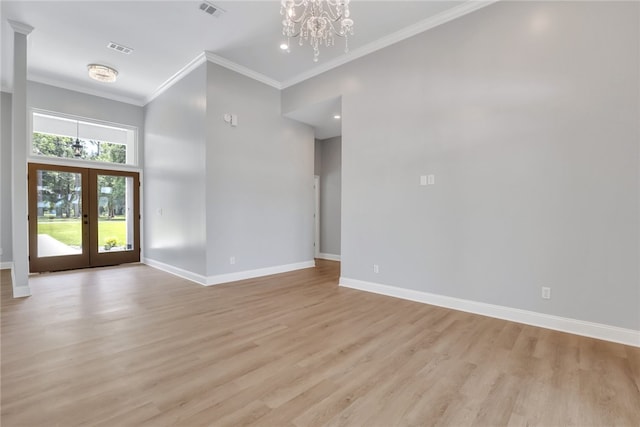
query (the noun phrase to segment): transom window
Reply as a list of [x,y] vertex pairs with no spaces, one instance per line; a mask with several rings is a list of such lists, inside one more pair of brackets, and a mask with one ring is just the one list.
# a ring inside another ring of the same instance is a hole
[[136,128],[119,127],[116,125],[93,122],[84,119],[54,115],[50,113],[33,112],[32,155],[41,156],[119,164],[136,165]]

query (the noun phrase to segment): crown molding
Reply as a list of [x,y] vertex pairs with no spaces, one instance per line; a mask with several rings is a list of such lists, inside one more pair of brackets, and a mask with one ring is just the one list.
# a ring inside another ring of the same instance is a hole
[[265,84],[280,90],[283,88],[282,83],[241,65],[210,52],[205,52],[206,60],[241,74]]
[[199,66],[205,63],[207,59],[204,52],[195,57],[194,59],[184,66],[157,88],[152,95],[145,100],[144,106],[158,97],[172,86],[194,70]]
[[29,35],[34,29],[34,27],[28,25],[20,22],[8,19],[7,20],[7,21],[11,26],[15,32],[25,35]]
[[208,61],[268,85],[280,90],[282,87],[281,83],[264,75],[231,61],[221,57],[211,52],[203,52],[195,58],[164,82],[150,97],[145,100],[145,105],[152,101],[199,66]]
[[490,5],[500,0],[468,0],[460,5],[442,12],[410,26],[354,50],[346,54],[325,63],[311,70],[302,73],[281,83],[281,87],[284,89],[321,74],[332,69],[386,47],[404,40],[465,15],[482,8]]
[[281,82],[266,76],[253,70],[210,52],[205,52],[196,58],[162,85],[159,89],[147,102],[151,100],[200,64],[203,56],[206,60],[268,85],[274,88],[281,90],[316,76],[339,66],[406,39],[482,8],[494,3],[500,0],[467,0],[466,2],[453,8],[447,10],[359,48],[306,72],[300,74],[288,80]]
[[[354,50],[347,54],[334,59],[306,72],[297,75],[290,79],[281,82],[241,65],[210,52],[203,52],[179,70],[155,90],[152,95],[143,100],[115,94],[41,76],[29,76],[29,80],[87,94],[105,98],[138,106],[144,106],[155,99],[180,80],[199,66],[208,61],[280,90],[287,88],[337,67],[403,40],[492,4],[501,0],[468,0],[462,4],[419,22],[411,26]],[[28,35],[34,28],[28,25],[15,21],[8,20],[14,30],[19,33]],[[3,91],[11,92],[11,88],[3,87]]]
[[138,106],[144,106],[144,103],[139,99],[114,94],[110,92],[93,89],[72,83],[49,78],[43,76],[30,74],[27,81],[31,81],[52,86],[69,90],[89,95],[95,96]]

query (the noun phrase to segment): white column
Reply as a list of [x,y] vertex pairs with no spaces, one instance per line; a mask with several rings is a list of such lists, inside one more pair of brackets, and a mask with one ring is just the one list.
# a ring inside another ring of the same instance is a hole
[[25,297],[31,294],[28,282],[28,226],[27,215],[28,211],[27,182],[27,149],[28,145],[27,76],[27,38],[34,28],[25,24],[9,20],[14,32],[14,48],[12,112],[12,237],[14,262],[13,273],[13,297]]

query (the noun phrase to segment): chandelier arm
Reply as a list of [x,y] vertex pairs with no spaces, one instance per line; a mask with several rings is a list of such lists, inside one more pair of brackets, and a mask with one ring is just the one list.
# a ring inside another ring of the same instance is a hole
[[341,14],[336,16],[330,11],[323,10],[320,16],[321,16],[325,17],[328,21],[332,22],[336,22],[340,21],[345,18],[343,14]]
[[343,38],[349,37],[350,33],[346,31],[343,33],[342,34],[340,30],[338,30],[334,24],[339,22],[342,19],[335,21],[328,21],[329,26],[336,36]]
[[298,19],[293,18],[288,15],[287,13],[286,18],[286,19],[294,23],[295,24],[299,24],[306,20],[308,17],[307,15],[309,7],[309,3],[305,2],[301,2],[300,4],[296,5],[295,6],[295,7],[299,7],[303,5],[304,3],[304,9],[301,14],[296,14],[299,16]]
[[329,19],[335,21],[333,22],[343,19],[344,15],[344,13],[342,13],[336,14],[337,11],[335,11],[330,8],[327,9],[329,10],[323,10],[321,14],[325,16]]
[[334,22],[330,21],[328,21],[329,26],[334,34],[340,37],[344,37],[344,35],[342,35],[341,36],[340,31],[336,30],[335,25],[334,27]]
[[288,0],[282,0],[281,2],[281,6],[286,9],[287,7],[287,3],[292,3],[291,7],[295,8],[299,7],[308,2],[308,0],[301,0],[295,1],[297,0],[292,0],[286,1]]

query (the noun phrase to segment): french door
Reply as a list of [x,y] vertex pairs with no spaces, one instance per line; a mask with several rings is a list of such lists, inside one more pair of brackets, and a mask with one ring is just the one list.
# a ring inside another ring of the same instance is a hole
[[55,271],[136,262],[140,260],[139,215],[139,173],[133,172],[93,169],[31,163],[29,167],[29,263],[31,272]]

